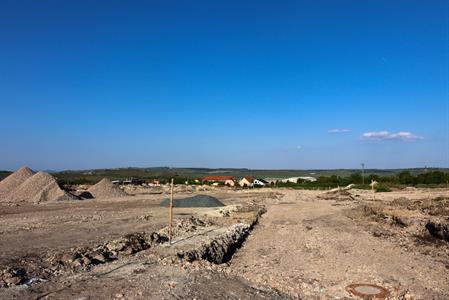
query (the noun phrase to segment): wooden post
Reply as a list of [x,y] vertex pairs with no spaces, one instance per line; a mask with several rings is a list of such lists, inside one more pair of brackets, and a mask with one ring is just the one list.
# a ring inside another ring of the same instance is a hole
[[169,214],[169,225],[168,227],[169,243],[171,246],[172,240],[172,231],[173,213],[173,190],[174,180],[172,177],[171,182],[170,195]]
[[373,198],[373,202],[375,199],[375,191],[374,187],[375,185],[373,180],[372,179],[371,183]]
[[336,200],[340,201],[340,199],[341,189],[339,185],[338,186],[338,199]]

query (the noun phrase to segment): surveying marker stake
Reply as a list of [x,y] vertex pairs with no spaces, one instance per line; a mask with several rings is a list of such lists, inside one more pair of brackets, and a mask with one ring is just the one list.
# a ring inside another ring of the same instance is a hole
[[168,229],[169,241],[170,246],[172,243],[172,231],[173,213],[173,192],[174,178],[172,178],[171,181],[170,195],[169,214],[169,225]]

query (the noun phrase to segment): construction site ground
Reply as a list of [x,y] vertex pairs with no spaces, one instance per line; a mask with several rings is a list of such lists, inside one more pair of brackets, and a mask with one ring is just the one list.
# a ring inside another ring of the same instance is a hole
[[[139,194],[128,197],[42,204],[0,205],[0,274],[5,278],[19,278],[6,274],[16,268],[27,272],[18,284],[7,284],[0,288],[0,299],[211,299],[215,298],[246,299],[358,299],[346,289],[352,283],[375,284],[388,290],[388,299],[449,299],[449,244],[446,240],[430,235],[426,226],[430,220],[443,223],[447,218],[445,210],[438,207],[447,200],[448,194],[446,190],[407,190],[373,194],[369,191],[353,190],[343,193],[281,189],[234,190],[218,188],[212,191],[197,192],[215,197],[228,206],[217,208],[174,208],[175,234],[172,246],[158,236],[149,238],[150,233],[158,232],[163,236],[167,229],[168,209],[158,205],[168,195],[162,194]],[[140,232],[146,234],[139,245],[117,250],[117,257],[110,261],[92,258],[95,251],[109,247],[125,236]],[[77,265],[78,259],[64,259],[71,251],[91,260]],[[179,193],[174,196],[180,198],[192,195]]]

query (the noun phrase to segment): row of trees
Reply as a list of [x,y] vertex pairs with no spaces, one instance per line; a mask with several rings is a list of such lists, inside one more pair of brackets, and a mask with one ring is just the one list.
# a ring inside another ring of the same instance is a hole
[[[316,182],[307,182],[299,180],[297,185],[310,186],[330,186],[328,187],[345,186],[351,184],[361,185],[364,182],[367,186],[372,180],[387,185],[406,185],[410,186],[423,185],[437,185],[446,184],[449,180],[449,173],[438,171],[431,171],[415,175],[408,171],[403,171],[395,175],[389,176],[381,176],[374,174],[365,175],[364,181],[361,173],[356,173],[349,175],[351,176],[343,177],[334,175],[330,176],[322,176],[318,177]],[[278,183],[279,186],[285,186],[285,184]]]
[[[321,188],[344,186],[351,184],[361,185],[365,182],[365,187],[368,187],[369,183],[373,180],[384,185],[392,186],[397,185],[417,186],[418,185],[439,185],[449,183],[449,173],[438,171],[431,171],[415,175],[408,171],[403,171],[395,175],[389,176],[381,176],[374,174],[365,175],[364,181],[361,173],[355,173],[345,177],[333,175],[331,176],[319,176],[316,182],[309,182],[300,180],[296,183],[283,183],[279,181],[274,185],[280,187],[294,187],[298,186],[302,187]],[[91,184],[100,180],[102,178],[94,178],[77,177],[73,178],[60,178],[58,181],[62,184]],[[174,179],[174,184],[200,184],[200,183],[188,178],[175,176]],[[171,179],[167,177],[165,178],[159,178],[161,184],[169,183]]]

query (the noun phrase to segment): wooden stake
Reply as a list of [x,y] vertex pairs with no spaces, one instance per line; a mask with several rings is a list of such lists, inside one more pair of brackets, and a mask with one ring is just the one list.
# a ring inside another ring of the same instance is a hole
[[375,186],[374,181],[371,181],[372,192],[373,196],[373,201],[375,201],[375,193],[374,186],[374,184]]
[[169,213],[169,225],[168,227],[169,241],[170,246],[172,242],[172,231],[173,213],[173,190],[174,180],[172,177],[171,182],[170,196]]
[[340,201],[340,199],[341,189],[339,185],[338,186],[338,201]]

